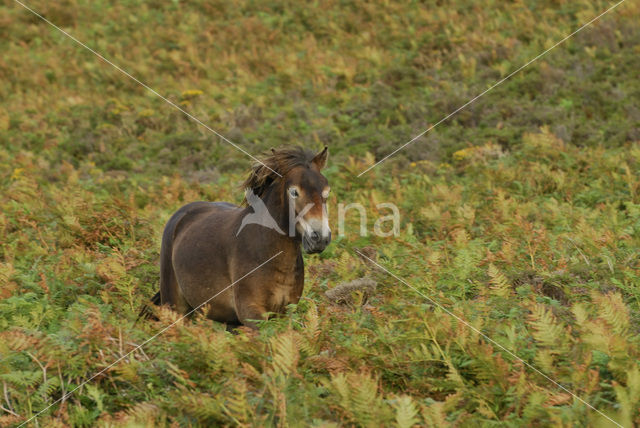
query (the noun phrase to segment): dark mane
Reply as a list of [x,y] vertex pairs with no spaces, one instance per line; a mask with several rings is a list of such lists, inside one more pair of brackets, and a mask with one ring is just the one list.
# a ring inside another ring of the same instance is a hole
[[259,197],[262,197],[266,190],[276,181],[280,178],[274,171],[284,176],[292,169],[297,166],[309,166],[315,155],[314,153],[301,147],[294,147],[275,150],[268,156],[261,161],[264,163],[256,163],[252,168],[250,175],[242,184],[242,189],[251,189],[253,193]]

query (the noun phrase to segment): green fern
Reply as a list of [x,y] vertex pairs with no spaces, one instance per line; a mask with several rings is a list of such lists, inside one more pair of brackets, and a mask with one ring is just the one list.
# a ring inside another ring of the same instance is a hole
[[339,399],[337,403],[351,420],[363,426],[371,426],[381,422],[387,420],[391,417],[390,408],[383,401],[378,393],[378,386],[376,380],[367,374],[361,374],[351,373],[347,375],[341,373],[331,377],[331,386],[333,391],[337,392]]
[[230,382],[231,390],[232,390],[223,406],[225,412],[233,421],[239,425],[246,424],[249,420],[252,410],[247,400],[248,388],[247,383],[242,379],[236,379]]
[[410,396],[404,395],[398,398],[394,406],[396,411],[395,421],[398,428],[410,428],[419,423],[420,421],[418,417],[418,410],[414,402]]
[[615,333],[622,337],[626,337],[630,326],[630,318],[627,306],[626,306],[620,293],[611,293],[601,296],[596,295],[594,299],[598,307],[599,314],[612,328]]
[[561,353],[566,349],[567,341],[568,340],[564,326],[558,322],[555,316],[541,304],[536,304],[533,309],[528,321],[533,328],[533,336],[535,340],[543,346],[548,348],[549,352],[556,354]]
[[512,288],[504,274],[491,263],[488,268],[488,274],[490,278],[491,290],[492,294],[504,298],[508,297],[511,294]]
[[276,373],[285,375],[286,376],[295,372],[299,358],[298,343],[294,336],[294,331],[290,331],[271,338],[270,343],[274,369]]

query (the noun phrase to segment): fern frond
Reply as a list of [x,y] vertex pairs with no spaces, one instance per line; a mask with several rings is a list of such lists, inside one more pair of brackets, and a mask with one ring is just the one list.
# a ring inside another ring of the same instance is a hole
[[185,388],[180,388],[180,392],[173,395],[173,400],[177,409],[181,409],[182,413],[191,416],[195,417],[202,421],[219,420],[224,417],[224,411],[219,399],[207,393],[203,393],[200,391],[191,391]]
[[630,324],[630,318],[628,308],[625,304],[620,293],[611,293],[603,296],[599,296],[595,299],[597,304],[598,304],[599,314],[612,328],[615,333],[621,336],[626,337]]
[[15,370],[15,371],[7,373],[0,374],[0,379],[1,379],[14,385],[19,386],[26,388],[31,387],[38,383],[42,376],[42,372],[40,370],[34,371],[23,371]]
[[342,403],[348,403],[350,400],[350,389],[346,377],[344,373],[339,373],[331,377],[331,383],[334,389],[340,397]]
[[396,412],[396,416],[395,418],[397,428],[410,428],[419,423],[418,412],[415,404],[410,396],[404,395],[397,399],[396,405],[394,405]]
[[553,354],[561,353],[566,345],[568,338],[563,325],[557,322],[556,317],[542,305],[536,304],[529,318],[533,329],[533,338],[542,345],[548,348]]
[[60,377],[52,377],[47,379],[47,381],[40,384],[37,390],[37,394],[44,397],[49,397],[55,390],[59,388],[60,384]]
[[441,402],[435,402],[426,407],[423,408],[422,415],[426,423],[426,426],[435,427],[447,427],[451,425],[447,420],[447,411],[445,408],[445,403]]
[[588,319],[588,312],[583,303],[577,303],[572,306],[571,310],[576,319],[576,323],[579,325],[583,325]]
[[98,409],[101,413],[104,409],[103,399],[106,395],[101,391],[99,387],[95,385],[88,383],[90,384],[85,385],[86,391],[86,395],[92,399],[95,402]]
[[155,405],[151,403],[147,402],[139,402],[129,408],[126,412],[129,416],[137,421],[145,422],[145,426],[153,426],[152,422],[159,413],[159,408]]
[[382,405],[381,400],[378,396],[378,389],[376,380],[367,375],[353,375],[350,380],[350,386],[352,393],[352,401],[351,406],[354,413],[359,421],[366,422],[372,421],[375,411]]
[[492,294],[504,298],[508,297],[511,293],[512,288],[507,279],[505,275],[497,268],[491,263],[488,268],[488,274],[490,278],[490,287]]
[[626,387],[619,384],[614,384],[614,390],[621,407],[621,418],[620,423],[626,426],[633,426],[633,418],[640,406],[640,369],[635,365],[627,371],[626,376],[627,378]]
[[366,373],[351,373],[347,375],[341,373],[333,375],[329,384],[331,389],[338,395],[338,406],[343,409],[348,418],[362,426],[384,426],[385,422],[392,418],[391,409],[382,399],[378,392],[377,380]]
[[318,312],[315,303],[311,302],[310,307],[305,316],[305,323],[304,336],[300,339],[302,339],[299,344],[300,349],[307,355],[316,355],[319,350],[319,339],[322,332],[320,326]]
[[270,340],[274,370],[278,373],[288,375],[295,372],[299,358],[299,353],[297,341],[294,339],[293,330],[274,337]]
[[242,424],[246,423],[249,419],[250,411],[250,406],[247,399],[248,386],[244,379],[236,379],[231,382],[231,384],[233,391],[228,397],[226,402],[224,404],[225,413],[237,423]]

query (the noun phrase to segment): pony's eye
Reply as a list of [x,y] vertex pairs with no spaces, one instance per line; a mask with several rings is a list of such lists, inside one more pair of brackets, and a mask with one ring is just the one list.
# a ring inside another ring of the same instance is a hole
[[293,188],[289,188],[289,193],[292,198],[297,198],[299,195],[298,190],[296,188],[292,187]]

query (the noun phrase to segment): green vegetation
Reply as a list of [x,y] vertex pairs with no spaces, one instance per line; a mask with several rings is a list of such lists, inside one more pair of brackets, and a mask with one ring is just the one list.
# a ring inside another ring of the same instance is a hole
[[[308,256],[305,295],[287,317],[266,322],[258,333],[244,331],[234,336],[202,317],[181,322],[38,417],[40,426],[212,426],[216,425],[343,426],[613,426],[610,422],[401,283],[357,256],[357,248],[627,428],[640,423],[640,149],[640,3],[627,2],[358,180],[355,175],[610,6],[605,1],[445,2],[331,2],[123,1],[31,1],[31,7],[253,154],[290,143],[316,148],[329,144],[332,217],[338,202],[360,202],[368,208],[371,232],[378,202],[396,203],[403,214],[400,237],[357,237],[358,218],[348,216],[350,229],[319,256]],[[157,289],[160,235],[165,221],[181,204],[200,199],[239,202],[249,159],[15,3],[4,2],[0,12],[0,426],[16,426],[178,318],[169,311],[160,311],[160,321],[134,323],[138,310]],[[367,274],[378,281],[377,293],[364,305],[334,306],[323,295],[327,289]]]

